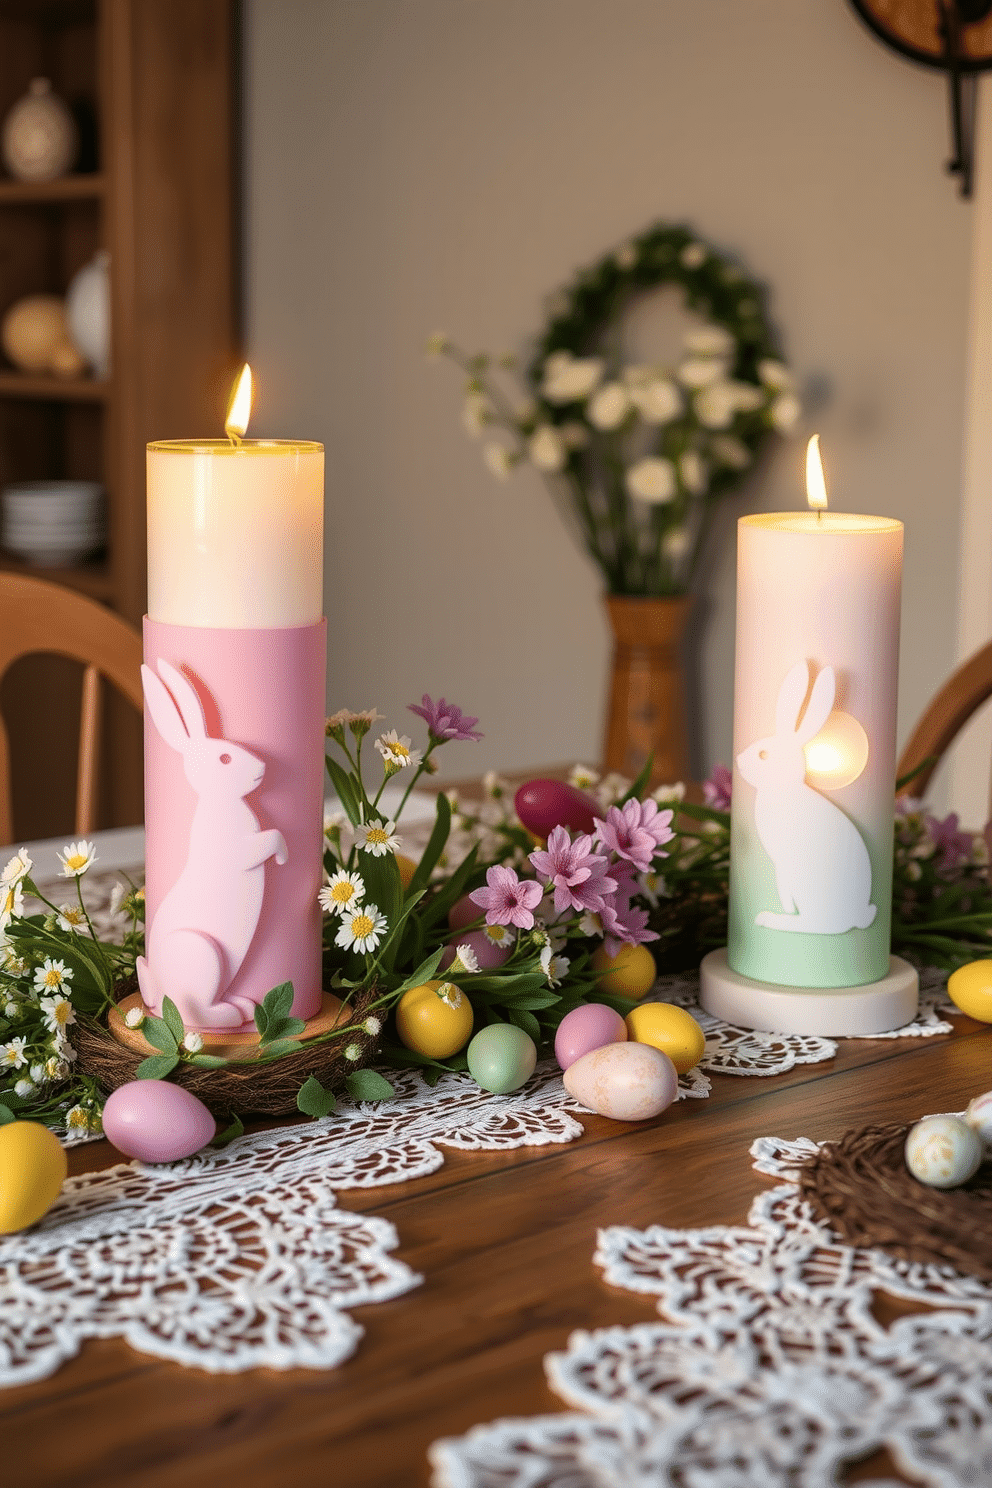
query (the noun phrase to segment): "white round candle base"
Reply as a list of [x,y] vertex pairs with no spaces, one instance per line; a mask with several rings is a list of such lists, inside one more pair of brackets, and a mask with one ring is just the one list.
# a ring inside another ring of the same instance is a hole
[[700,1004],[705,1011],[735,1026],[773,1033],[829,1036],[868,1036],[894,1030],[912,1021],[918,1009],[919,980],[916,969],[900,957],[890,956],[888,975],[877,982],[855,987],[815,989],[789,988],[748,978],[730,969],[725,947],[708,953],[700,965]]

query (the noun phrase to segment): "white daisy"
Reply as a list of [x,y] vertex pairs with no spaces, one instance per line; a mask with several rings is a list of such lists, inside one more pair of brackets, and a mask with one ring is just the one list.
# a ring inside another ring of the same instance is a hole
[[0,884],[5,885],[20,883],[28,874],[33,865],[32,860],[23,846],[15,856],[8,861],[0,875]]
[[343,912],[341,925],[335,938],[335,944],[362,954],[377,949],[388,921],[375,904],[367,904]]
[[58,856],[63,865],[62,877],[81,877],[96,859],[95,844],[85,840],[81,840],[67,845]]
[[456,969],[455,963],[459,963],[462,968],[469,974],[473,974],[479,971],[478,957],[472,947],[468,943],[457,944],[455,960],[452,964],[452,970]]
[[550,986],[555,987],[559,985],[567,973],[570,965],[570,958],[555,954],[552,945],[548,944],[542,950],[540,954],[540,965],[548,980]]
[[53,1081],[64,1079],[67,1075],[69,1071],[69,1067],[67,1063],[55,1056],[48,1058],[45,1064],[45,1072],[48,1080]]
[[787,433],[794,427],[801,415],[801,406],[794,394],[786,392],[779,395],[771,405],[770,416],[773,426],[782,433]]
[[360,903],[365,893],[365,885],[360,875],[339,869],[331,878],[328,884],[322,888],[318,897],[321,905],[328,913],[342,913]]
[[630,397],[644,422],[654,426],[664,425],[680,415],[684,405],[682,394],[674,382],[669,378],[654,377],[645,382],[634,384],[630,389]]
[[80,905],[66,905],[61,906],[57,919],[58,926],[62,931],[84,934],[89,934],[89,929],[84,911]]
[[724,376],[729,366],[723,359],[697,356],[685,359],[676,370],[676,376],[683,385],[691,389],[698,389],[708,386]]
[[66,1026],[76,1022],[74,1010],[71,1003],[66,997],[54,996],[40,998],[40,1006],[44,1016],[45,1026],[52,1032],[63,1032]]
[[462,992],[457,986],[449,982],[445,982],[436,989],[436,994],[451,1010],[456,1010],[462,1006],[464,999]]
[[375,747],[386,763],[399,769],[420,765],[422,758],[422,751],[412,749],[410,736],[398,736],[394,729],[382,734],[375,742]]
[[44,1063],[39,1062],[32,1065],[29,1072],[30,1078],[37,1086],[46,1082],[46,1073]]
[[30,1079],[23,1078],[15,1082],[14,1089],[14,1093],[21,1098],[28,1098],[35,1093],[36,1088],[34,1084]]
[[470,436],[477,437],[482,433],[486,425],[492,421],[492,410],[489,400],[484,393],[473,391],[466,396],[463,406],[462,417],[463,427]]
[[680,260],[684,267],[694,270],[699,268],[706,260],[708,255],[706,247],[698,242],[692,242],[682,249],[679,256]]
[[28,1059],[26,1053],[27,1039],[23,1037],[16,1037],[4,1044],[0,1045],[0,1067],[20,1068],[28,1065]]
[[192,1054],[198,1053],[203,1047],[203,1039],[201,1035],[193,1030],[185,1034],[182,1043],[183,1048],[188,1052]]
[[776,359],[764,358],[757,363],[758,378],[769,387],[778,390],[792,389],[794,380],[791,371],[782,363]]
[[626,471],[626,486],[631,495],[650,504],[664,504],[672,500],[676,493],[675,467],[671,461],[663,457],[648,456],[632,464]]
[[683,484],[689,492],[695,495],[700,495],[705,491],[708,481],[708,473],[706,465],[697,451],[691,449],[683,452],[679,459],[679,471]]
[[36,990],[52,994],[58,991],[67,981],[71,981],[73,977],[73,970],[66,966],[64,961],[45,958],[43,966],[36,968],[34,975],[34,986]]
[[598,388],[587,404],[586,413],[590,423],[599,430],[608,431],[618,428],[627,416],[631,407],[631,398],[626,388],[619,382],[613,381],[604,384]]
[[91,1130],[92,1115],[81,1105],[76,1105],[67,1112],[65,1117],[66,1131],[66,1142],[71,1143],[77,1141]]
[[23,899],[24,895],[23,884],[21,880],[17,880],[11,883],[0,886],[0,930],[4,930],[14,916],[20,916],[23,912]]
[[736,341],[733,335],[723,327],[710,324],[689,331],[684,335],[683,344],[687,351],[695,355],[731,357],[736,349]]
[[495,924],[491,925],[482,926],[482,932],[490,943],[501,950],[513,946],[515,938],[509,927]]
[[669,784],[664,784],[656,788],[652,793],[652,798],[659,804],[670,804],[682,801],[686,794],[686,786],[682,781]]
[[712,439],[710,446],[713,456],[720,464],[736,469],[744,469],[751,463],[751,454],[747,446],[740,440],[733,436],[725,435],[718,435]]
[[600,778],[598,772],[591,768],[582,764],[575,764],[569,775],[569,784],[578,789],[583,790],[589,789],[597,784]]
[[528,452],[534,465],[543,472],[552,472],[560,470],[566,462],[567,451],[559,433],[549,425],[545,424],[538,428],[528,442]]
[[379,818],[373,818],[369,823],[360,825],[356,830],[356,845],[362,850],[368,852],[377,857],[383,856],[390,851],[396,851],[401,845],[402,839],[395,834],[395,821],[389,820],[384,824]]
[[670,562],[677,565],[688,555],[692,545],[691,535],[686,527],[681,526],[671,529],[662,540],[662,551]]
[[544,374],[541,389],[544,397],[551,403],[560,404],[585,400],[599,382],[605,365],[601,358],[575,358],[571,352],[562,350],[549,355],[544,364]]
[[486,444],[483,450],[483,460],[491,474],[501,481],[505,481],[510,477],[515,463],[512,452],[502,445],[494,441]]

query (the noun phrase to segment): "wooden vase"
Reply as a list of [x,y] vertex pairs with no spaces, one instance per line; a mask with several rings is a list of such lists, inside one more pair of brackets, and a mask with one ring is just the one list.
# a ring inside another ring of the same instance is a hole
[[634,779],[651,753],[655,757],[650,778],[653,785],[688,780],[689,771],[685,692],[682,662],[682,642],[692,602],[689,596],[655,597],[607,596],[605,601],[614,636],[614,649],[604,756],[606,768]]

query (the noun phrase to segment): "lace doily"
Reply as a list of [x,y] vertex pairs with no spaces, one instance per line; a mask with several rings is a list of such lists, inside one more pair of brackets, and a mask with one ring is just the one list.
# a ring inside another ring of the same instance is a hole
[[[793,1180],[754,1199],[746,1226],[695,1230],[611,1228],[601,1232],[595,1258],[609,1283],[656,1298],[662,1322],[573,1333],[565,1352],[546,1356],[548,1383],[575,1411],[478,1427],[461,1438],[436,1442],[430,1452],[436,1488],[653,1488],[670,1483],[685,1488],[818,1488],[847,1481],[844,1468],[884,1447],[897,1468],[925,1488],[977,1488],[992,1481],[992,1287],[944,1268],[899,1262],[879,1251],[848,1248],[800,1200]],[[751,1148],[757,1170],[790,1181],[798,1158],[816,1149],[808,1140],[761,1139]],[[883,1326],[872,1308],[880,1292],[922,1309]]]

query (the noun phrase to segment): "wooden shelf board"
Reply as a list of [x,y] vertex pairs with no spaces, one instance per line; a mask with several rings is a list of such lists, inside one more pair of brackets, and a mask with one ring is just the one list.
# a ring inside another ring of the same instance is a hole
[[29,565],[0,550],[0,571],[20,574],[46,580],[83,593],[95,599],[110,603],[115,595],[109,569],[104,562],[77,567],[63,567],[57,568]]
[[71,175],[48,182],[35,182],[0,179],[0,205],[19,205],[37,203],[53,204],[63,202],[103,198],[107,184],[102,173],[89,174]]
[[82,402],[106,402],[110,395],[110,385],[108,381],[85,377],[71,379],[42,374],[28,374],[0,370],[0,396],[40,400]]

